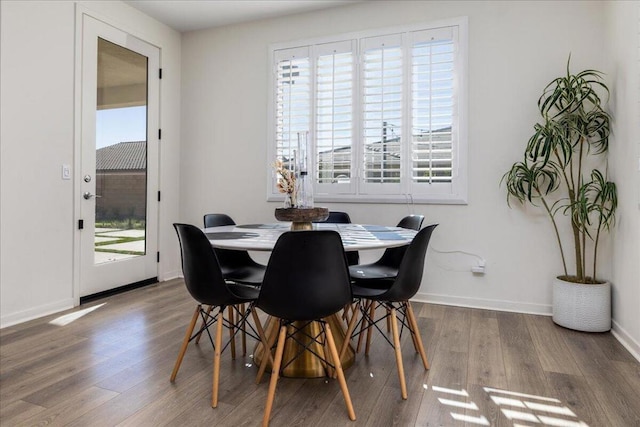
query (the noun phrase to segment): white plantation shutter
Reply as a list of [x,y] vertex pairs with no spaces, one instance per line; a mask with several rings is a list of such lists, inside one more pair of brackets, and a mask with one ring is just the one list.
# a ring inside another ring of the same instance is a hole
[[294,151],[297,147],[298,132],[308,132],[310,128],[311,116],[311,84],[309,47],[298,48],[275,51],[276,77],[276,157],[289,166],[293,159]]
[[[387,194],[400,192],[402,152],[403,82],[403,55],[401,34],[363,39],[361,44],[362,54],[362,117],[363,121],[362,148],[362,187],[364,191]],[[373,186],[368,184],[378,184]]]
[[[273,92],[276,101],[272,105],[275,131],[268,150],[270,163],[275,156],[287,163],[293,155],[299,132],[309,132],[311,167],[316,202],[387,202],[466,203],[467,191],[466,90],[467,18],[459,18],[433,25],[416,25],[324,38],[312,41],[286,43],[272,49],[274,64]],[[273,184],[269,191],[269,200],[276,200]]]
[[352,193],[356,185],[353,179],[353,155],[354,125],[353,114],[355,73],[354,54],[354,41],[344,41],[316,46],[314,53],[316,64],[316,89],[315,93],[316,103],[315,119],[316,173],[317,189],[315,194]]
[[431,192],[451,192],[454,140],[457,135],[455,126],[457,106],[455,105],[456,91],[455,79],[456,75],[456,42],[454,29],[450,27],[411,33],[411,128],[411,181],[412,193],[421,192],[418,186],[428,184],[432,186]]

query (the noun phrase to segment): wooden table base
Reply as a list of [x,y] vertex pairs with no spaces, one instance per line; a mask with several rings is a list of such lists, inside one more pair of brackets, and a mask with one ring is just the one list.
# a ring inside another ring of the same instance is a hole
[[[327,376],[327,372],[321,360],[309,351],[305,351],[292,361],[292,360],[304,347],[289,337],[285,343],[282,364],[283,368],[280,375],[291,378],[317,378]],[[325,319],[329,324],[337,347],[339,351],[345,339],[345,325],[340,315],[335,314]],[[350,344],[341,360],[343,371],[352,366],[355,359],[355,352]],[[268,340],[274,334],[278,335],[279,323],[269,316],[265,329],[265,334]],[[319,343],[313,343],[309,348],[315,352],[331,361],[328,348],[323,348]],[[321,331],[318,322],[312,322],[303,329],[309,336],[315,336]],[[264,349],[263,343],[258,343],[254,351],[254,361],[258,367],[262,360]],[[307,344],[312,340],[301,331],[295,334],[297,340]],[[271,372],[271,363],[267,361],[267,367],[266,371]],[[306,322],[296,322],[296,326],[302,325]]]

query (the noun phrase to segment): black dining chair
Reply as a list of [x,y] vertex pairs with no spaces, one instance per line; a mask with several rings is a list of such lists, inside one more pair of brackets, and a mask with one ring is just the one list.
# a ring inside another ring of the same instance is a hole
[[[223,276],[226,280],[232,281],[236,283],[258,286],[262,283],[266,266],[258,263],[252,259],[247,251],[221,249],[217,248],[215,251],[222,270]],[[228,215],[220,213],[204,214],[204,228],[232,225],[236,225],[235,221]]]
[[[263,279],[266,266],[258,263],[253,260],[247,251],[239,250],[231,250],[214,248],[224,279],[238,284],[259,287]],[[209,228],[223,226],[236,225],[235,221],[227,214],[218,213],[211,213],[203,215],[204,228]],[[241,336],[243,355],[246,355],[246,333],[243,331]],[[232,342],[231,350],[233,359],[235,357],[235,342]],[[237,307],[241,312],[244,310],[244,304]],[[230,307],[228,315],[233,315],[233,311]],[[197,344],[201,337],[199,335],[196,339]]]
[[[352,222],[348,213],[339,211],[330,211],[328,216],[326,220],[320,221],[315,221],[313,222],[320,223],[350,224]],[[346,253],[348,265],[357,265],[359,262],[359,255],[358,251],[348,251]]]
[[[349,270],[351,280],[355,282],[358,286],[382,289],[390,284],[388,279],[393,279],[397,276],[399,267],[407,247],[407,245],[390,248],[386,249],[381,257],[373,263],[358,265],[350,265]],[[409,215],[402,218],[396,226],[409,229],[419,231],[424,220],[424,215]],[[350,307],[346,307],[343,318],[348,322],[349,316],[356,310],[352,304]],[[387,318],[388,322],[388,332],[390,329],[390,318]]]
[[[213,379],[212,388],[212,407],[217,407],[218,401],[218,389],[221,354],[233,339],[238,331],[245,331],[247,326],[251,327],[249,333],[255,338],[259,340],[259,334],[247,321],[248,316],[252,314],[255,322],[257,317],[253,307],[260,291],[254,287],[228,284],[223,278],[221,269],[213,249],[202,230],[192,225],[175,223],[174,227],[178,235],[181,251],[182,268],[186,287],[191,296],[198,302],[185,335],[169,381],[174,382],[187,349],[189,342],[206,332],[214,347]],[[222,343],[223,327],[229,329],[231,337],[223,347]],[[202,318],[202,325],[198,331],[194,332],[198,317]],[[217,325],[212,339],[209,329],[214,323]],[[248,302],[248,308],[241,312],[237,307]],[[229,319],[224,318],[225,308],[229,308]],[[211,315],[212,308],[218,309]]]
[[[293,340],[304,347],[301,353],[310,353],[321,359],[327,368],[335,371],[340,385],[350,419],[355,421],[355,414],[330,325],[323,319],[340,311],[344,305],[351,301],[352,297],[343,245],[339,234],[332,230],[319,230],[315,231],[294,231],[286,232],[280,236],[271,254],[256,306],[269,315],[273,316],[272,321],[278,321],[277,343],[272,365],[272,371],[263,420],[263,426],[268,425],[282,363],[285,341]],[[297,333],[313,322],[317,322],[320,327],[318,335],[303,342],[303,333]],[[328,346],[330,358],[317,352],[309,352],[308,347],[318,344],[325,350]],[[275,332],[268,340],[264,349],[269,355],[276,340]],[[259,381],[268,359],[263,356],[257,381]]]
[[[386,249],[381,257],[376,261],[370,264],[356,265],[349,266],[350,278],[360,286],[378,288],[388,286],[388,281],[381,281],[381,279],[393,279],[397,276],[400,265],[408,245],[396,247]],[[401,219],[397,226],[418,231],[422,225],[424,219],[424,215],[410,215]]]
[[[432,224],[419,231],[407,248],[402,259],[396,278],[379,279],[387,284],[379,289],[368,287],[359,286],[358,282],[352,283],[352,293],[361,314],[359,322],[360,330],[355,334],[357,315],[353,315],[349,322],[346,336],[351,337],[358,335],[360,339],[363,333],[367,331],[367,344],[365,354],[369,352],[372,328],[376,328],[384,338],[395,350],[396,359],[402,399],[407,399],[407,392],[400,343],[400,334],[398,330],[398,319],[401,326],[401,332],[405,327],[409,330],[416,352],[420,354],[425,370],[430,369],[415,316],[409,300],[416,294],[420,287],[424,269],[427,247],[432,234],[438,224]],[[388,318],[391,320],[392,343],[379,327],[377,323]],[[382,306],[385,310],[384,316],[379,319],[375,320],[375,310]],[[341,356],[345,353],[349,340],[345,340],[341,349]]]

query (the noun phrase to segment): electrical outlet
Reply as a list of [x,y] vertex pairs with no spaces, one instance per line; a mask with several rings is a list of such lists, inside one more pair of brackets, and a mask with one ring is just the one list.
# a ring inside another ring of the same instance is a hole
[[481,275],[485,274],[485,262],[484,260],[480,260],[477,265],[471,267],[471,270],[473,274],[476,274]]

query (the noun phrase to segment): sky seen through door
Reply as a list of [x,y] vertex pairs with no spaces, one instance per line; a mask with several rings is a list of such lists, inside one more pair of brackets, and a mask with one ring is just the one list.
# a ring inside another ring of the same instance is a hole
[[96,149],[116,144],[121,142],[146,141],[146,106],[137,106],[135,107],[115,108],[98,110],[96,117]]

